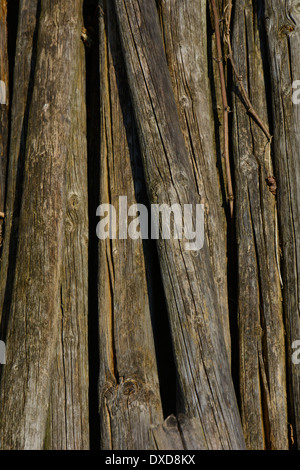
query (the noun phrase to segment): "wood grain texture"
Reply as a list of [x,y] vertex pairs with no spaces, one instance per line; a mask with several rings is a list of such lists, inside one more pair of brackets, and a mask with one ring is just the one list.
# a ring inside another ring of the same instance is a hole
[[66,204],[66,164],[72,136],[72,125],[74,104],[72,99],[76,83],[79,52],[81,45],[81,22],[82,1],[76,0],[71,10],[67,2],[45,0],[42,4],[38,35],[37,60],[27,134],[22,204],[20,214],[18,248],[6,339],[7,351],[7,364],[3,371],[1,379],[1,448],[6,449],[42,449],[44,442],[51,381],[51,372],[57,344],[61,314],[61,299],[60,282],[64,256],[64,243]]
[[14,269],[16,255],[20,205],[22,186],[26,139],[28,123],[29,106],[32,94],[32,86],[35,61],[36,27],[38,12],[38,0],[25,1],[21,0],[19,10],[18,29],[16,43],[16,50],[14,68],[13,99],[11,106],[11,120],[9,158],[7,176],[7,191],[5,211],[5,233],[1,260],[0,283],[0,319],[2,319],[2,334],[6,333],[3,324],[7,322],[6,314],[9,309],[10,295],[13,283]]
[[85,101],[85,58],[84,45],[81,44],[74,59],[77,65],[72,96],[73,103],[71,136],[68,150],[66,171],[67,179],[65,234],[65,244],[61,280],[60,318],[58,324],[58,341],[52,374],[52,387],[51,392],[47,434],[45,440],[45,448],[52,450],[89,450],[89,374],[88,351],[88,284],[89,280],[88,263],[88,196],[87,163],[86,116]]
[[177,419],[174,415],[169,416],[163,423],[151,429],[157,450],[207,450],[206,442],[200,420],[197,418],[188,418],[180,413]]
[[266,0],[265,5],[265,22],[268,42],[273,104],[274,137],[273,141],[275,172],[278,184],[278,207],[282,256],[282,269],[285,323],[286,327],[289,391],[289,403],[295,443],[299,449],[300,439],[300,367],[292,362],[292,343],[300,338],[300,239],[299,235],[300,225],[300,197],[299,193],[300,173],[300,161],[299,157],[300,139],[300,106],[292,102],[292,82],[300,78],[300,13],[298,3],[290,0],[280,0],[276,3]]
[[[119,227],[116,240],[99,240],[99,319],[100,365],[99,387],[101,430],[101,449],[149,450],[155,448],[150,432],[150,427],[163,421],[161,402],[150,312],[150,307],[142,240],[125,239],[119,241]],[[119,196],[126,196],[128,208],[140,199],[142,171],[134,118],[129,95],[120,42],[117,32],[116,19],[111,2],[103,2],[100,20],[100,53],[101,135],[100,200],[101,204],[111,204],[119,211]]]
[[[275,197],[270,191],[266,182],[267,177],[273,174],[273,169],[270,146],[263,132],[248,113],[235,80],[233,95],[233,148],[236,188],[236,222],[238,253],[238,317],[240,348],[240,395],[243,426],[248,449],[288,449],[288,428],[285,355],[285,345],[280,276],[277,211]],[[266,47],[261,42],[263,25],[260,13],[252,0],[244,0],[235,5],[232,37],[234,61],[255,109],[264,122],[268,122],[266,89],[267,85],[262,61],[266,59]]]
[[212,103],[208,73],[207,38],[206,3],[195,0],[181,0],[175,1],[163,0],[159,3],[164,45],[165,50],[180,121],[180,125],[189,157],[192,164],[201,203],[205,205],[207,217],[207,243],[210,251],[218,301],[220,308],[220,321],[223,322],[225,340],[229,358],[231,362],[231,354],[228,306],[227,283],[226,223],[222,200],[220,185],[220,176],[217,169],[217,158],[214,137],[214,132]]
[[[208,448],[244,448],[244,444],[239,415],[231,378],[222,325],[219,320],[220,315],[209,250],[205,242],[203,249],[195,253],[185,251],[182,240],[169,240],[159,239],[158,244],[159,258],[167,302],[178,374],[183,400],[182,411],[189,417],[198,417],[201,421]],[[126,1],[114,0],[116,8],[128,78],[141,146],[146,182],[151,203],[165,204],[195,204],[200,203],[193,167],[188,155],[182,134],[170,77],[165,55],[158,17],[154,1],[145,2],[134,0]]]

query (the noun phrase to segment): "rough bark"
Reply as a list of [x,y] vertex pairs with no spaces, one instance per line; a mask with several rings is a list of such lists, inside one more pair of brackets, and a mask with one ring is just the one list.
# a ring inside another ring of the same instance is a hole
[[1,379],[1,412],[0,416],[2,445],[3,449],[42,449],[44,441],[51,380],[51,373],[58,337],[61,310],[60,281],[63,264],[66,203],[66,164],[68,152],[71,146],[73,113],[74,107],[73,98],[76,86],[79,51],[81,46],[82,10],[82,1],[76,1],[71,10],[66,2],[44,0],[42,4],[38,35],[37,58],[32,99],[30,109],[26,146],[23,191],[19,225],[19,233],[15,273],[6,337],[7,353],[7,364],[3,371]]
[[[150,433],[151,425],[161,423],[163,419],[160,397],[158,377],[150,313],[150,307],[142,240],[119,239],[119,229],[116,240],[99,240],[99,326],[100,348],[100,376],[99,387],[101,430],[101,449],[155,449],[154,442]],[[116,25],[116,20],[111,3],[103,1],[100,19],[100,67],[101,133],[100,200],[101,204],[111,204],[119,211],[119,196],[126,196],[128,208],[140,199],[142,171],[138,144],[132,108],[127,88],[126,77]]]
[[272,90],[274,131],[274,137],[273,141],[275,173],[278,184],[278,207],[282,255],[282,267],[284,310],[286,330],[290,413],[294,439],[299,448],[300,436],[300,370],[299,365],[293,363],[292,358],[293,350],[292,346],[294,341],[298,341],[300,337],[300,242],[299,234],[300,226],[300,197],[299,193],[300,169],[299,149],[300,145],[300,107],[292,102],[292,82],[300,78],[300,12],[298,3],[287,0],[280,0],[276,3],[265,0],[265,20],[268,42]]
[[[288,425],[286,388],[285,345],[280,278],[280,263],[276,197],[270,191],[266,181],[273,173],[270,144],[259,126],[247,112],[244,101],[239,91],[237,77],[234,77],[233,106],[233,149],[236,189],[236,223],[238,254],[238,317],[240,348],[240,389],[241,411],[245,437],[248,449],[288,449]],[[243,79],[243,84],[256,111],[262,120],[268,124],[266,93],[266,79],[263,66],[266,50],[262,40],[263,23],[260,13],[252,0],[245,0],[235,4],[232,32],[233,56],[235,65]]]
[[[230,373],[220,314],[216,299],[216,292],[211,265],[210,255],[206,242],[203,248],[195,254],[185,250],[183,240],[169,240],[159,239],[158,244],[159,256],[171,327],[179,380],[183,401],[183,410],[187,416],[200,418],[208,448],[244,448],[244,443],[238,411]],[[147,2],[115,0],[117,14],[130,89],[137,123],[150,202],[159,204],[166,203],[170,205],[174,203],[195,205],[200,202],[192,164],[188,156],[181,130],[170,78],[165,56],[158,18],[154,1]]]

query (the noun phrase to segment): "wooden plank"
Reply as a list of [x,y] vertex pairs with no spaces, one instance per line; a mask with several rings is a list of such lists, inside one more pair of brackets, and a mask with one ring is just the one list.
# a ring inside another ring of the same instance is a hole
[[72,136],[72,124],[74,107],[73,92],[76,85],[79,51],[81,47],[81,28],[82,0],[76,0],[71,10],[67,2],[45,0],[42,4],[38,35],[37,58],[27,135],[22,203],[20,214],[18,246],[13,289],[6,337],[7,361],[1,377],[1,407],[0,416],[2,449],[41,449],[44,443],[51,379],[51,373],[59,332],[58,323],[61,319],[60,279],[64,257],[64,244],[66,201],[66,162]]
[[[179,380],[183,401],[183,411],[189,417],[200,417],[208,448],[244,448],[244,439],[230,373],[220,314],[213,277],[209,250],[206,243],[201,251],[195,252],[185,250],[184,241],[175,239],[167,240],[160,238],[157,243],[164,286],[167,302]],[[170,205],[177,202],[182,208],[185,203],[195,205],[200,202],[192,165],[189,159],[182,134],[171,82],[163,46],[158,17],[154,1],[143,2],[136,0],[114,0],[115,4],[131,94],[137,123],[150,202],[160,204],[164,203]]]
[[[249,114],[239,91],[238,83],[235,76],[233,96],[233,149],[236,189],[236,223],[238,250],[238,316],[240,347],[240,395],[243,426],[248,449],[288,449],[288,429],[285,354],[285,345],[280,278],[279,245],[276,198],[270,191],[266,181],[268,177],[274,175],[269,143],[262,130]],[[235,65],[241,76],[254,108],[262,120],[268,124],[267,99],[266,94],[267,80],[264,70],[262,51],[266,54],[265,44],[261,42],[263,35],[262,18],[257,15],[255,3],[251,0],[244,0],[235,4],[232,32],[233,56]]]
[[300,441],[300,370],[299,365],[293,363],[292,358],[293,350],[293,342],[300,340],[300,240],[299,236],[300,224],[300,195],[298,190],[300,181],[300,161],[299,157],[300,139],[300,108],[298,104],[294,104],[292,99],[293,89],[293,80],[300,80],[300,14],[299,5],[286,0],[280,0],[276,3],[266,0],[265,5],[265,20],[268,42],[273,105],[274,137],[273,141],[275,172],[278,188],[278,207],[282,256],[282,266],[284,310],[286,330],[289,392],[289,403],[291,415],[291,422],[295,444],[299,449]]
[[[163,421],[156,361],[150,314],[150,305],[142,240],[119,239],[119,226],[116,239],[99,240],[99,322],[100,366],[99,385],[101,432],[101,449],[154,450],[154,442],[150,434],[150,427]],[[100,199],[101,204],[111,204],[119,211],[119,196],[126,196],[128,208],[140,201],[141,191],[142,171],[134,118],[129,95],[120,42],[117,31],[116,19],[111,2],[102,2],[100,21],[100,92],[101,96],[100,123],[101,136]]]

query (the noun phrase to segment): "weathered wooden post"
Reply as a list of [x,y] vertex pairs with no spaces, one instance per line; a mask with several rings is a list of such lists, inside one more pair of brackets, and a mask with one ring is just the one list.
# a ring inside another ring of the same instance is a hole
[[[101,448],[106,449],[155,449],[155,444],[150,432],[151,426],[161,424],[163,418],[150,313],[150,302],[142,240],[133,240],[117,226],[116,239],[99,239],[99,273],[98,277],[100,365],[99,385],[101,432]],[[115,17],[111,2],[101,2],[100,29],[100,123],[101,129],[100,204],[113,204],[116,211],[120,212],[119,197],[126,197],[128,208],[137,202],[142,174],[135,124],[128,89]]]
[[271,142],[251,115],[240,91],[239,80],[241,80],[255,110],[263,121],[268,124],[267,99],[266,93],[267,81],[264,71],[267,51],[263,39],[263,19],[255,10],[255,6],[253,0],[244,0],[235,4],[232,29],[233,63],[240,76],[233,76],[234,85],[233,94],[233,150],[236,186],[235,196],[238,261],[238,319],[240,350],[240,389],[241,411],[247,447],[251,449],[263,449],[267,448],[288,449],[288,428],[285,355],[285,344],[282,305],[279,238],[277,218],[276,196],[270,192],[266,179],[274,174],[271,152]]
[[300,340],[300,239],[299,235],[300,231],[300,195],[299,191],[300,169],[299,151],[300,147],[300,106],[297,101],[293,102],[293,82],[300,79],[300,8],[298,3],[281,0],[276,3],[266,0],[264,13],[268,44],[272,92],[272,98],[274,134],[273,141],[275,172],[278,188],[277,198],[281,240],[283,293],[286,336],[289,391],[289,401],[292,421],[293,437],[299,448],[300,440],[300,367],[292,362],[293,346],[294,341]]
[[[194,254],[185,250],[182,240],[167,240],[159,239],[158,244],[159,256],[171,327],[180,387],[183,399],[183,410],[189,417],[200,417],[208,448],[244,448],[244,440],[230,372],[222,325],[208,247],[206,242],[203,249]],[[188,156],[182,134],[164,49],[155,2],[151,1],[146,2],[135,0],[114,0],[115,4],[129,83],[142,151],[144,168],[150,203],[189,204],[195,205],[200,202],[192,164]]]
[[[15,113],[30,107],[26,144],[23,181],[15,265],[14,280],[9,302],[4,305],[8,319],[6,329],[7,364],[3,369],[1,379],[1,403],[0,418],[2,449],[41,449],[44,445],[52,375],[61,323],[64,348],[63,362],[66,374],[65,380],[69,381],[68,354],[72,355],[69,333],[64,336],[69,327],[63,315],[64,292],[61,294],[62,276],[65,260],[69,254],[65,251],[66,213],[71,210],[73,217],[78,205],[83,205],[72,197],[68,206],[66,200],[68,187],[74,192],[74,182],[70,183],[73,173],[69,171],[66,179],[67,162],[72,163],[72,156],[67,156],[78,147],[78,154],[82,159],[80,143],[84,140],[78,139],[78,135],[85,134],[76,125],[81,98],[77,99],[78,90],[83,91],[81,75],[82,69],[82,45],[81,40],[82,18],[82,0],[75,0],[72,10],[66,2],[47,0],[41,4],[37,42],[37,55],[32,96],[28,94],[28,83],[20,82],[22,89],[21,102],[15,107]],[[27,14],[37,18],[37,2],[21,2],[19,35],[23,35],[22,22],[28,19]],[[20,132],[12,137],[21,139],[24,114],[20,115]],[[25,46],[32,50],[33,34],[29,34]],[[11,160],[11,165],[17,164],[19,153]],[[63,281],[63,290],[69,288],[68,279]],[[11,169],[11,174],[17,175],[17,166]],[[8,210],[14,211],[14,195],[13,202]],[[29,76],[31,64],[26,69]],[[33,32],[32,25],[25,25]],[[4,241],[10,246],[10,238]],[[84,355],[84,340],[81,353]],[[20,139],[15,145],[20,146]]]

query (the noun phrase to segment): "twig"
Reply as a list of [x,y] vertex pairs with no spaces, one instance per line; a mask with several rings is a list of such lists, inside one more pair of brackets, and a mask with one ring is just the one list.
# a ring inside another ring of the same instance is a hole
[[266,126],[257,113],[254,109],[248,94],[243,84],[243,80],[242,76],[238,72],[233,57],[230,35],[230,27],[232,8],[232,1],[228,0],[228,3],[225,8],[224,17],[224,21],[226,30],[225,31],[225,40],[227,44],[228,48],[228,56],[227,56],[230,61],[233,71],[239,85],[241,93],[247,107],[247,110],[252,116],[263,131],[267,137],[268,141],[271,141],[272,137],[267,126]]
[[228,116],[230,109],[228,105],[226,86],[225,76],[223,64],[223,57],[221,40],[219,23],[220,23],[218,11],[216,5],[215,0],[211,0],[211,4],[213,13],[215,29],[216,38],[217,56],[217,60],[219,68],[223,109],[224,140],[224,156],[226,169],[227,185],[227,189],[230,211],[230,217],[233,218],[234,199],[232,183],[230,164],[229,149],[229,129]]

